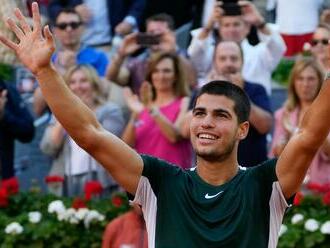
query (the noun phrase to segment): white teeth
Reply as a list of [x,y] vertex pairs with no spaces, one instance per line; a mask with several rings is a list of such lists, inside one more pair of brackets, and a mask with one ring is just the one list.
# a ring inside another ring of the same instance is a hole
[[197,137],[204,139],[209,139],[214,140],[217,138],[215,136],[208,134],[199,134],[199,136]]

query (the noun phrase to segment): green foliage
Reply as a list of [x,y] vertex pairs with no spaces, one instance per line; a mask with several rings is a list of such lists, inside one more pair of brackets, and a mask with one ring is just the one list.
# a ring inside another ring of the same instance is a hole
[[272,75],[272,79],[281,85],[286,86],[288,85],[289,81],[289,76],[295,62],[294,60],[284,59],[282,59],[275,70]]
[[0,63],[0,79],[7,80],[11,81],[12,79],[14,70],[12,66],[6,64]]
[[[326,234],[321,232],[320,228],[326,221],[330,221],[330,206],[323,203],[321,195],[307,195],[298,206],[293,206],[286,214],[283,223],[287,228],[287,231],[279,238],[278,248],[321,248],[330,247],[330,234]],[[319,224],[319,228],[315,231],[311,231],[306,229],[305,224],[308,219],[316,220]],[[296,223],[292,223],[292,217],[297,214],[301,214],[304,219]]]
[[[101,247],[101,240],[105,227],[112,219],[125,212],[130,208],[125,194],[120,193],[113,196],[122,199],[122,204],[113,204],[111,199],[93,199],[86,203],[88,210],[95,210],[105,217],[105,219],[90,222],[87,228],[83,220],[76,224],[72,224],[68,221],[60,221],[56,213],[48,213],[48,205],[55,200],[61,200],[67,209],[72,207],[73,199],[64,197],[60,198],[53,195],[42,195],[38,193],[22,192],[10,197],[8,206],[0,209],[0,248],[51,248],[58,248],[73,247],[86,248]],[[4,228],[13,222],[18,222],[24,229],[22,233],[18,234],[6,233]],[[28,212],[39,211],[42,215],[40,222],[36,223],[32,223],[29,219]]]

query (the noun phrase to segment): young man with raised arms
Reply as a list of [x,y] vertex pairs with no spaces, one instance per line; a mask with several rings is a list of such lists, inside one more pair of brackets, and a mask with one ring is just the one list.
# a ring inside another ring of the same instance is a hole
[[46,100],[56,117],[76,142],[100,162],[125,189],[135,196],[135,201],[142,205],[148,232],[148,242],[151,247],[276,247],[279,229],[288,200],[298,191],[311,161],[315,153],[328,134],[330,125],[330,105],[328,101],[330,93],[330,80],[326,79],[322,90],[305,116],[299,129],[290,141],[277,161],[272,160],[250,169],[241,168],[237,162],[237,148],[239,141],[245,138],[249,128],[248,117],[250,108],[248,98],[239,87],[224,81],[211,82],[203,88],[196,100],[190,125],[191,140],[197,155],[197,163],[194,169],[185,171],[154,158],[138,154],[115,136],[105,131],[97,121],[94,115],[77,97],[72,94],[62,79],[50,63],[51,55],[55,48],[52,35],[48,27],[41,28],[38,5],[33,2],[33,30],[27,23],[19,10],[14,11],[19,22],[19,26],[10,18],[6,23],[19,39],[19,44],[0,36],[1,42],[14,50],[21,61],[37,78]]

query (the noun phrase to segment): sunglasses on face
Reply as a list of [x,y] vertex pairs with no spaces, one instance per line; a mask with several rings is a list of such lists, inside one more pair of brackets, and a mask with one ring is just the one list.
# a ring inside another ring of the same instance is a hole
[[79,22],[71,22],[67,23],[59,23],[55,25],[55,26],[61,30],[65,30],[67,27],[71,27],[72,29],[76,29],[83,23]]
[[318,45],[320,43],[323,45],[327,45],[329,44],[329,40],[327,39],[322,39],[318,40],[316,39],[312,39],[310,42],[311,45],[314,46]]

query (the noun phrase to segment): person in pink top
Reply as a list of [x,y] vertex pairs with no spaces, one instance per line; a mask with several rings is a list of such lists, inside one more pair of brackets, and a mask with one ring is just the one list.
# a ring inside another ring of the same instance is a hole
[[[292,69],[288,92],[288,97],[282,108],[276,111],[275,116],[275,124],[273,138],[269,156],[272,157],[279,157],[285,146],[288,142],[292,135],[296,132],[304,114],[318,94],[320,90],[323,80],[322,71],[318,64],[315,60],[305,58],[297,61]],[[327,138],[316,154],[312,162],[307,175],[308,181],[322,184],[325,183],[330,183],[330,133]]]
[[189,92],[188,85],[182,63],[179,57],[173,53],[160,53],[151,58],[146,78],[140,89],[140,99],[130,91],[127,87],[124,92],[125,98],[131,111],[131,117],[121,138],[129,145],[135,148],[137,152],[154,156],[165,160],[183,168],[191,168],[191,146],[188,139],[184,139],[180,133],[180,127],[188,110],[189,100],[188,96]]

